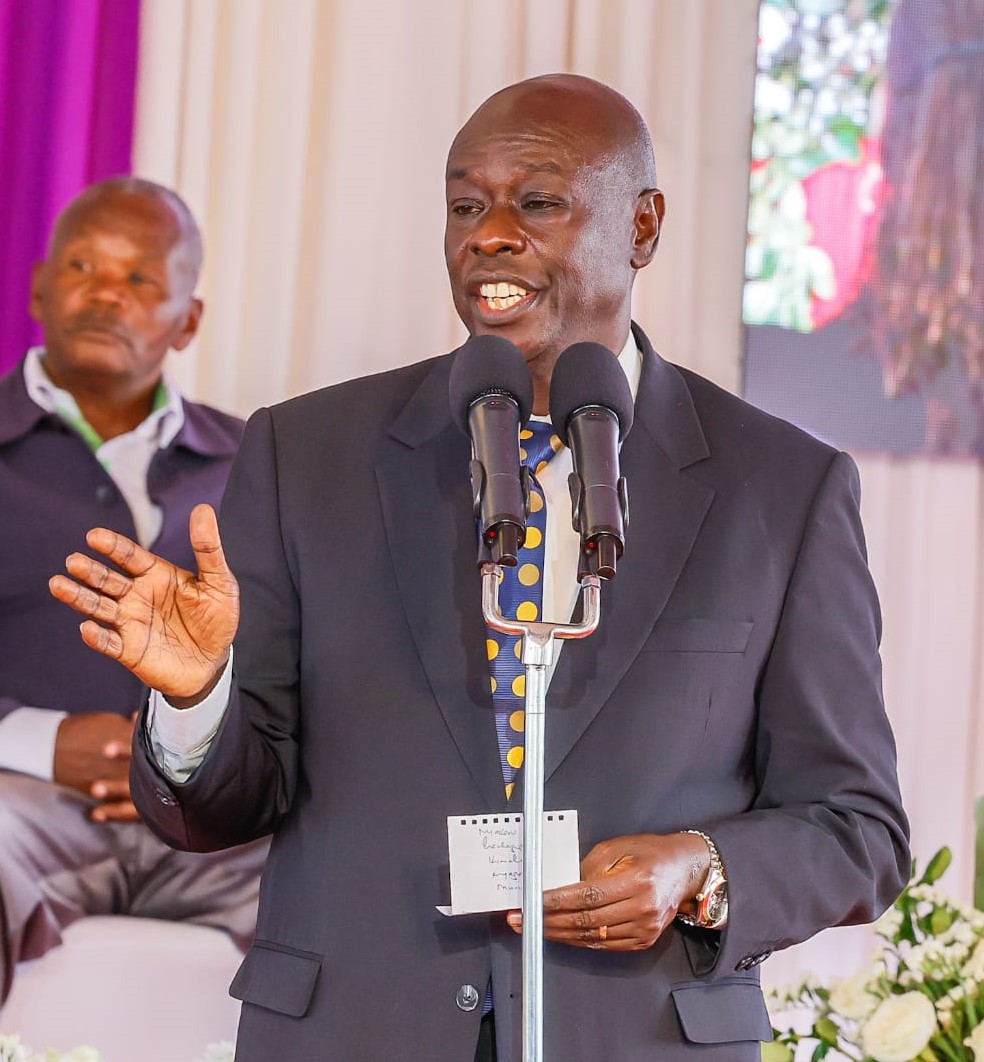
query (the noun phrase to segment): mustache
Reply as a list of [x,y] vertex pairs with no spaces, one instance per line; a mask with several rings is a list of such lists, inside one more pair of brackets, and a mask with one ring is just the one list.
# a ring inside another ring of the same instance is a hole
[[132,340],[129,331],[115,316],[91,311],[83,311],[71,318],[67,325],[66,331],[73,333],[89,331],[96,331],[105,332],[128,343]]

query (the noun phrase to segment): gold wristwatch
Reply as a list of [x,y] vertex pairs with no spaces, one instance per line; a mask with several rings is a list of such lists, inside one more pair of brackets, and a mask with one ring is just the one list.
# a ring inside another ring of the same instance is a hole
[[725,872],[717,847],[711,838],[701,831],[691,829],[680,832],[697,835],[702,838],[708,846],[710,864],[703,883],[694,898],[694,914],[677,913],[677,917],[684,923],[691,926],[710,929],[721,929],[728,921],[728,893]]

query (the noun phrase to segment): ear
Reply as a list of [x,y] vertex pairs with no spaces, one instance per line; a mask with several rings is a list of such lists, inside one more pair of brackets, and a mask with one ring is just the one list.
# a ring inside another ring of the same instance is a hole
[[197,333],[204,309],[204,302],[199,298],[195,297],[190,300],[188,312],[183,327],[171,345],[173,350],[180,351],[186,348]]
[[46,261],[38,261],[32,267],[29,306],[30,315],[37,322],[42,323],[43,290],[45,278]]
[[645,267],[653,258],[658,242],[665,210],[665,203],[663,195],[658,189],[648,189],[640,195],[636,205],[633,230],[633,254],[630,260],[632,268],[637,270]]

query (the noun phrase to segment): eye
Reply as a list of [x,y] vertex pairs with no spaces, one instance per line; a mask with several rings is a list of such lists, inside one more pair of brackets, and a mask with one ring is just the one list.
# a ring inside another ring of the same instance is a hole
[[69,270],[80,273],[88,273],[91,269],[91,264],[86,260],[80,257],[74,256],[68,259],[67,265]]
[[544,211],[556,208],[562,205],[555,199],[541,194],[537,194],[528,197],[523,202],[524,209],[531,211]]
[[139,287],[154,284],[155,282],[153,278],[146,274],[138,271],[132,271],[128,277],[128,281],[133,285]]
[[450,204],[449,210],[451,214],[460,217],[467,217],[480,212],[483,206],[478,202],[471,200],[459,200]]

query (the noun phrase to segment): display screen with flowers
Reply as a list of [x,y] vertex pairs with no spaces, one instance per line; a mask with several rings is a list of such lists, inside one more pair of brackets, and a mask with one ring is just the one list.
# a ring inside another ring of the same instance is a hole
[[914,877],[895,903],[874,926],[879,943],[871,967],[825,987],[809,978],[796,987],[770,992],[770,1011],[790,1017],[790,1027],[777,1028],[775,1042],[763,1045],[763,1062],[786,1062],[843,1058],[865,1062],[984,1062],[984,912],[949,897],[935,885],[950,864],[951,851],[944,847],[932,858],[923,874]]
[[753,403],[853,452],[885,452],[984,457],[984,108],[984,2],[980,0],[760,0],[743,313],[746,331],[743,395]]

